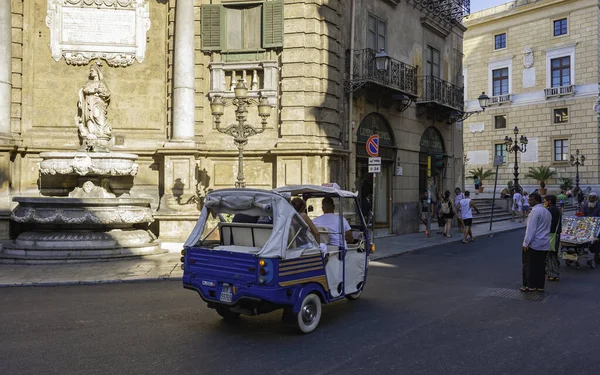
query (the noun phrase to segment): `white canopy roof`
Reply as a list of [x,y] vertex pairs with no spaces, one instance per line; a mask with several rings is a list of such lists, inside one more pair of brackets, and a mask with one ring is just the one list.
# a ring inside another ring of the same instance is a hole
[[328,186],[310,185],[294,185],[286,186],[274,189],[273,191],[280,193],[288,193],[292,195],[313,194],[323,196],[327,195],[348,198],[356,197],[358,193],[353,193],[349,191],[339,189],[339,185],[338,187],[337,184],[328,184]]
[[[287,249],[288,236],[293,217],[298,215],[296,211],[285,196],[275,191],[235,188],[237,189],[226,189],[213,191],[206,196],[204,207],[196,225],[184,246],[195,246],[200,240],[209,215],[226,214],[243,214],[253,216],[270,216],[273,220],[273,227],[272,234],[257,255],[267,257],[279,256],[283,258],[300,256],[304,249],[293,250],[293,256]],[[310,248],[319,249],[318,245],[313,239]],[[301,218],[298,222],[303,223]]]

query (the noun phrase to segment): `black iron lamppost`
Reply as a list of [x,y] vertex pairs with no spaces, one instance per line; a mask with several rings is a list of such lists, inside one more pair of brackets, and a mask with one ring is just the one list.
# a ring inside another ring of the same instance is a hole
[[[270,115],[271,107],[266,97],[262,97],[258,100],[247,97],[248,89],[243,80],[238,80],[234,90],[235,96],[231,103],[236,107],[235,111],[237,123],[232,124],[224,128],[221,128],[221,117],[224,111],[224,107],[230,105],[220,96],[216,95],[212,100],[210,105],[212,114],[215,119],[215,124],[218,131],[225,134],[232,136],[239,152],[238,157],[238,168],[237,179],[235,183],[235,188],[243,188],[247,185],[244,180],[243,165],[243,152],[249,137],[262,133],[265,129],[267,124],[267,119]],[[257,104],[258,108],[258,113],[261,118],[261,128],[256,128],[246,122],[248,114],[247,107],[253,104]]]
[[585,159],[584,155],[580,154],[580,152],[577,148],[575,155],[570,155],[570,161],[571,165],[576,167],[575,186],[575,193],[577,197],[577,211],[579,212],[581,209],[581,205],[583,201],[583,193],[580,188],[579,185],[580,178],[579,173],[579,165],[584,166]]
[[505,136],[504,142],[507,152],[515,152],[514,169],[514,177],[513,186],[515,191],[522,192],[522,189],[519,184],[518,174],[519,176],[518,168],[518,164],[517,155],[520,153],[525,153],[526,151],[528,140],[525,136],[521,135],[518,139],[519,130],[515,125],[514,131],[514,135],[515,139],[513,141],[512,137]]

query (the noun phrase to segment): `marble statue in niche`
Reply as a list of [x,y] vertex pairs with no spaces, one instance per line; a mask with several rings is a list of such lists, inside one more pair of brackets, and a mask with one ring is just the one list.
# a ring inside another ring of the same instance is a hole
[[97,61],[90,69],[88,80],[79,91],[78,109],[78,113],[75,119],[76,126],[78,127],[80,140],[83,147],[88,151],[94,151],[107,152],[109,143],[112,135],[112,130],[107,118],[108,111],[108,107],[110,103],[111,92],[104,81],[103,74],[101,70],[101,63]]

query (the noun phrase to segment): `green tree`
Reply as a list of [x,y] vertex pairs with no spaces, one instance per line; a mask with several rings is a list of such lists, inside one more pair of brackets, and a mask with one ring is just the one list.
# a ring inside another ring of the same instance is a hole
[[479,179],[480,182],[483,186],[483,181],[488,178],[495,175],[495,173],[490,169],[486,170],[485,171],[483,167],[477,167],[479,168],[475,168],[468,171],[469,175],[468,177],[473,179],[476,175]]
[[541,188],[545,188],[547,180],[553,177],[556,173],[556,171],[547,166],[542,166],[538,167],[530,167],[528,172],[524,177],[534,179],[539,182]]

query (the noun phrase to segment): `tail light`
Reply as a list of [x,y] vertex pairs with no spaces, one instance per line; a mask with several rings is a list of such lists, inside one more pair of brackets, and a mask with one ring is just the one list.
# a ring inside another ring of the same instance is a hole
[[181,251],[181,255],[184,256],[185,256],[186,252],[185,249],[182,249]]
[[259,270],[259,282],[262,284],[272,281],[273,277],[273,264],[271,260],[267,259],[260,259],[258,260]]

